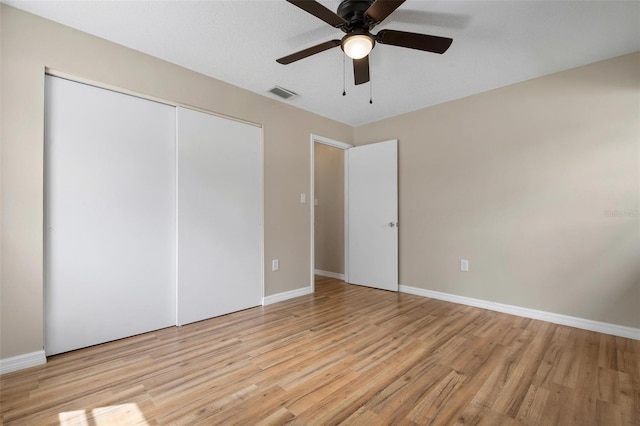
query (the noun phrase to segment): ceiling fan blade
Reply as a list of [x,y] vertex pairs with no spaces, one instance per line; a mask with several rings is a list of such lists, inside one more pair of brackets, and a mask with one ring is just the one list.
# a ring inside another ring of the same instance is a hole
[[285,65],[305,58],[324,51],[337,46],[341,44],[341,40],[332,40],[308,48],[278,59],[276,61],[281,64]]
[[406,1],[404,0],[377,0],[365,11],[365,16],[372,20],[376,24],[380,23],[392,13],[396,9]]
[[367,82],[370,80],[369,63],[369,56],[365,56],[364,58],[358,59],[353,60],[354,73],[354,77],[355,85],[359,85]]
[[285,0],[316,17],[337,28],[344,26],[347,22],[343,18],[316,1],[312,0]]
[[391,30],[381,30],[376,36],[375,38],[378,43],[392,45],[409,48],[442,54],[449,48],[453,40],[450,38],[421,34]]

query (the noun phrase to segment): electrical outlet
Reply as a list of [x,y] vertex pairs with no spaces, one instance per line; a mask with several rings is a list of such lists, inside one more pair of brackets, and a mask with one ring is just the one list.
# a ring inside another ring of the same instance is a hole
[[276,259],[272,260],[272,271],[278,271],[279,269],[279,259]]
[[469,261],[466,259],[461,259],[460,262],[460,271],[467,272],[469,271]]

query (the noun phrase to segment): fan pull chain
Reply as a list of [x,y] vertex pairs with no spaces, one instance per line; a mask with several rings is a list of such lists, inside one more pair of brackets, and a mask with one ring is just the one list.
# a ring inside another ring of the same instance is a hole
[[343,91],[342,95],[345,96],[346,96],[346,69],[345,56],[347,55],[342,54],[343,62]]
[[[369,83],[370,93],[370,97],[369,104],[373,104],[372,97],[372,81],[371,76],[370,74]],[[371,75],[371,51],[369,55],[370,64],[369,68],[369,72]]]

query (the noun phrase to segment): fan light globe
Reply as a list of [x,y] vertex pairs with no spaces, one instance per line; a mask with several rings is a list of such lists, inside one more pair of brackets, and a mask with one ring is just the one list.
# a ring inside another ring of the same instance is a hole
[[373,47],[373,40],[368,35],[359,34],[355,35],[351,35],[344,40],[342,44],[342,48],[346,55],[353,59],[360,59],[365,57],[369,54]]

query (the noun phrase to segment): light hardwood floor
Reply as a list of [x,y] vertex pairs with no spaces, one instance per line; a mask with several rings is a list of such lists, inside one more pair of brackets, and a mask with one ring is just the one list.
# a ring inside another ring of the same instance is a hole
[[348,285],[333,279],[317,279],[316,293],[265,307],[260,307],[178,328],[170,328],[52,357],[46,365],[0,376],[2,421],[5,425],[200,424],[351,424],[376,425],[427,424],[545,425],[640,425],[640,342],[415,296]]

